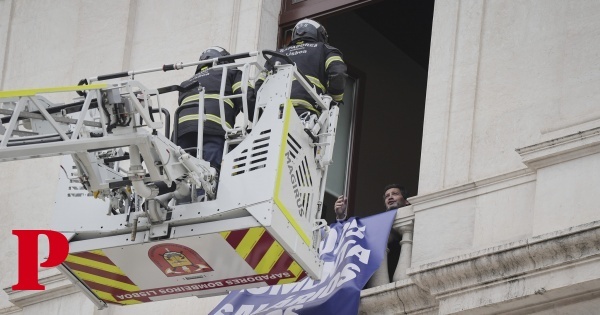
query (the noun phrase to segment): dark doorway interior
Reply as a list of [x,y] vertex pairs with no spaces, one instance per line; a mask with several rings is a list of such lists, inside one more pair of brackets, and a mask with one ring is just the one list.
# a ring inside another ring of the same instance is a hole
[[[317,18],[327,29],[331,44],[343,52],[345,62],[363,76],[359,83],[362,94],[358,98],[354,137],[352,141],[353,155],[349,193],[353,196],[349,215],[365,216],[381,212],[384,208],[382,199],[384,185],[391,183],[399,183],[404,185],[412,196],[417,194],[428,65],[434,0],[384,0],[343,12]],[[324,211],[329,222],[334,220],[332,210],[336,196],[326,194]]]

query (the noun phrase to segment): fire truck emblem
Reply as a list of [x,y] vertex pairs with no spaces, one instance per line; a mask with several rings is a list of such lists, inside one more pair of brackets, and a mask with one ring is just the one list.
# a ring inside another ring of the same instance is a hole
[[151,247],[148,252],[148,256],[161,271],[168,277],[187,275],[208,272],[213,270],[199,254],[188,247],[182,245],[170,243],[164,243]]

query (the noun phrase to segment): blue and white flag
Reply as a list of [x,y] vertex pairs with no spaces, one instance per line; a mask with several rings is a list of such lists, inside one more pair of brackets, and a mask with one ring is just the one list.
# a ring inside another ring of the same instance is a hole
[[381,264],[394,217],[396,211],[389,211],[380,214],[363,218],[351,218],[346,221],[333,224],[325,240],[320,245],[320,256],[324,263],[321,281],[315,281],[307,277],[302,281],[295,283],[262,287],[231,292],[210,314],[215,315],[247,315],[262,314],[266,315],[321,314],[357,314],[360,300],[360,291]]

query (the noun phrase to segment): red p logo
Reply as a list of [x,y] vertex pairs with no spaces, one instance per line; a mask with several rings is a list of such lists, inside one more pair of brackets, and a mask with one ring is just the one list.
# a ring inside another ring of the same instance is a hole
[[40,264],[41,267],[54,267],[62,263],[67,257],[69,249],[69,243],[65,236],[61,233],[50,230],[13,230],[12,234],[18,236],[18,283],[12,286],[12,290],[44,290],[45,286],[39,284],[38,279],[38,236],[43,234],[48,238],[49,246],[48,259]]

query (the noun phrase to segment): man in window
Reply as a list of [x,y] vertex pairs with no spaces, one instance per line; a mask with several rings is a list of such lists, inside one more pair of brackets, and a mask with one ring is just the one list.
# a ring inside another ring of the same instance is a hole
[[[383,263],[380,267],[374,274],[368,282],[367,287],[373,287],[390,283],[391,276],[392,276],[398,263],[398,259],[400,251],[400,244],[401,236],[394,230],[392,230],[388,239],[388,253],[384,259],[388,259],[387,263]],[[402,186],[398,184],[389,184],[384,189],[383,201],[385,205],[386,211],[395,210],[410,205],[410,203],[405,199],[409,196],[407,190]],[[334,209],[337,220],[345,220],[347,213],[347,198],[343,195],[338,197],[334,205]]]

